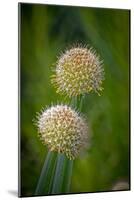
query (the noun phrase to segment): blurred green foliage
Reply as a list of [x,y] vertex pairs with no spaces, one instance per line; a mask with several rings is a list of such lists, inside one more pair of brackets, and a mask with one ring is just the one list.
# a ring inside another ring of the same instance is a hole
[[89,123],[92,140],[90,149],[84,156],[76,160],[74,164],[71,189],[71,193],[105,191],[109,191],[115,182],[121,179],[129,181],[129,123],[129,72],[129,10],[89,8],[61,6],[57,6],[29,4],[21,4],[20,9],[20,52],[21,100],[21,153],[21,196],[29,196],[34,194],[36,186],[43,164],[47,151],[47,147],[43,146],[37,136],[37,131],[32,122],[38,112],[44,107],[53,103],[64,101],[64,98],[56,93],[50,82],[50,77],[52,73],[51,69],[55,64],[60,53],[75,43],[79,43],[93,46],[101,56],[104,61],[105,75],[104,90],[101,96],[92,93],[86,96],[84,103],[82,112],[86,115]]

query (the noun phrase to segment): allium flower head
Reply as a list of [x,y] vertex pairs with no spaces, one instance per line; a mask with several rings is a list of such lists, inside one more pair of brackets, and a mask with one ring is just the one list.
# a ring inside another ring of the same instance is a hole
[[99,57],[92,48],[89,49],[85,47],[81,47],[70,48],[72,49],[68,50],[58,59],[55,70],[55,74],[52,77],[52,83],[57,89],[57,93],[65,94],[66,95],[70,97],[80,95],[85,93],[89,93],[90,91],[94,91],[98,93],[103,89],[102,87],[102,83],[104,79],[104,70],[102,66],[102,62]]
[[70,107],[66,105],[56,105],[58,106],[53,106],[45,110],[39,115],[37,124],[40,137],[43,143],[47,145],[50,151],[55,151],[59,153],[64,153],[69,159],[73,159],[77,157],[84,148],[87,147],[88,137],[88,128],[84,118],[80,116],[77,112]]

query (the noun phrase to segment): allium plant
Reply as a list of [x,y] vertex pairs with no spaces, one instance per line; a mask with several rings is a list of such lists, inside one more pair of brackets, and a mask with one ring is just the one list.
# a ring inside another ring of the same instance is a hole
[[[35,193],[35,195],[52,194],[68,193],[69,191],[71,180],[73,161],[75,159],[89,146],[90,135],[89,131],[88,126],[84,117],[80,114],[82,103],[78,107],[77,103],[78,97],[82,100],[83,95],[93,91],[99,94],[103,90],[102,84],[104,77],[104,70],[100,58],[92,48],[82,47],[80,45],[72,48],[61,55],[56,64],[56,69],[55,67],[54,73],[51,78],[52,83],[57,90],[57,92],[72,99],[70,105],[65,105],[61,104],[53,106],[43,110],[38,116],[36,121],[36,125],[38,129],[39,137],[43,144],[47,146],[49,151],[45,160],[44,164],[39,180]],[[75,110],[77,105],[77,111]]]

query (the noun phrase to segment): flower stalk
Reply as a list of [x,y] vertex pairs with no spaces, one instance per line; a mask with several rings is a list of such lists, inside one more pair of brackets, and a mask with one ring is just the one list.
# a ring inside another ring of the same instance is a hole
[[56,156],[54,152],[50,152],[50,150],[47,154],[43,167],[41,173],[37,186],[35,191],[35,195],[41,195],[50,193],[51,191],[50,192],[52,185],[52,181],[51,181],[53,177],[53,174],[52,173],[54,169],[54,167],[56,160]]
[[52,194],[60,194],[62,190],[62,186],[64,179],[65,169],[66,159],[65,155],[61,154],[58,154],[56,167],[55,174],[53,181]]
[[35,196],[40,195],[57,194],[64,193],[68,193],[70,187],[72,174],[73,160],[69,160],[64,154],[58,154],[57,156],[52,152],[49,151],[45,160],[39,180],[37,186],[35,193]]

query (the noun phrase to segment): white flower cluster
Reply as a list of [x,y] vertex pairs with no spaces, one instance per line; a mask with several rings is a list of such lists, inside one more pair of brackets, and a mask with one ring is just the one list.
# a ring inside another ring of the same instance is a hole
[[52,106],[52,107],[45,110],[39,115],[37,124],[40,137],[43,143],[47,145],[50,151],[55,151],[59,153],[64,153],[69,159],[73,159],[77,157],[87,144],[88,142],[88,127],[84,118],[80,116],[77,112],[70,107],[66,105],[55,105],[57,106]]
[[102,66],[102,62],[99,57],[92,48],[88,49],[88,48],[79,47],[75,47],[68,50],[58,59],[57,64],[55,69],[55,73],[56,74],[52,75],[52,80],[51,78],[52,83],[57,90],[57,93],[60,93],[70,97],[75,96],[76,96],[83,94],[91,92],[89,91],[94,91],[98,93],[103,89],[102,87],[102,83],[104,79],[104,70]]

